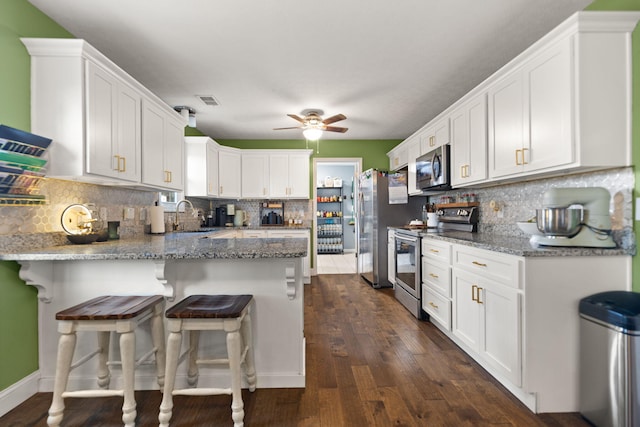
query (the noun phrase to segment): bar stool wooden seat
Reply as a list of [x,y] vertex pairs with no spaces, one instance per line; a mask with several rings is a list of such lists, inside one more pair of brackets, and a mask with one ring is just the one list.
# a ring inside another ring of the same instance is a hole
[[[244,405],[241,392],[243,370],[250,390],[255,392],[256,378],[251,326],[250,307],[253,300],[253,295],[193,295],[184,299],[166,311],[168,335],[167,346],[167,359],[164,392],[159,415],[160,427],[167,427],[172,416],[173,402],[173,395],[211,395],[228,394],[232,395],[232,417],[235,427],[244,427]],[[224,364],[229,366],[231,377],[231,388],[198,388],[174,389],[177,366],[188,355],[188,363],[187,384],[196,388],[199,374],[198,365]],[[227,359],[198,359],[199,335],[200,331],[226,331]],[[181,356],[182,331],[189,331],[189,346],[186,353]]]
[[[122,419],[125,427],[134,427],[137,413],[134,392],[134,384],[135,366],[154,355],[156,364],[158,383],[162,390],[164,383],[165,361],[164,327],[163,322],[164,300],[163,296],[101,296],[61,311],[56,314],[60,334],[53,397],[47,422],[50,427],[59,426],[63,418],[64,406],[64,397],[90,397],[123,396]],[[101,389],[70,391],[66,391],[70,371],[98,355],[98,385]],[[110,381],[109,358],[110,336],[111,332],[119,333],[123,387],[119,390],[108,389]],[[95,331],[98,336],[98,348],[93,352],[80,358],[72,365],[76,344],[78,331]],[[150,321],[153,348],[136,361],[135,329],[145,321]]]

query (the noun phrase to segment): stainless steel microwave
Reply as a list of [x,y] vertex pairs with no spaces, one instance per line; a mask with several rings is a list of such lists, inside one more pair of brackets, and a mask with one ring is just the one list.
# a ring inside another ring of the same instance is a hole
[[435,149],[419,157],[416,161],[416,186],[423,191],[444,190],[442,191],[451,189],[450,180],[450,145],[446,144]]

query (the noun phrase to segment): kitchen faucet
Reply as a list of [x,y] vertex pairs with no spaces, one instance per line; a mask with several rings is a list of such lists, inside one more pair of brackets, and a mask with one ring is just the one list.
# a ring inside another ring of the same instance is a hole
[[192,204],[189,200],[185,199],[181,199],[183,200],[178,201],[176,205],[176,210],[175,221],[173,224],[173,231],[177,231],[179,227],[179,210],[180,204],[184,202],[184,203],[188,204],[191,208],[191,211],[194,212],[195,210]]

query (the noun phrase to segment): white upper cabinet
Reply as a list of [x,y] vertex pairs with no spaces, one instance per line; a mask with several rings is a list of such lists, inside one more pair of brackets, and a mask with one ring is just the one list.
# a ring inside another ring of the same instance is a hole
[[571,40],[565,39],[541,53],[526,63],[524,67],[508,75],[489,88],[490,142],[490,177],[497,178],[517,173],[523,173],[570,164],[574,159],[572,132],[572,75]]
[[[150,186],[161,189],[182,189],[182,141],[183,129],[186,123],[182,117],[119,67],[83,40],[77,39],[44,39],[22,38],[31,56],[31,130],[54,140],[48,151],[47,176],[110,185]],[[173,180],[170,184],[153,180],[147,183],[143,166],[149,169],[151,162],[145,159],[142,147],[145,136],[145,104],[156,105],[158,114],[163,116],[166,126],[157,131],[165,138],[170,139],[179,145],[171,147],[171,158],[175,165],[160,164],[153,166],[164,170],[168,165],[173,175]]]
[[240,198],[242,193],[241,192],[241,151],[238,149],[222,146],[220,146],[218,156],[218,175],[219,183],[218,196],[222,198]]
[[489,177],[493,181],[535,175],[549,175],[631,165],[631,102],[631,59],[630,36],[640,15],[636,13],[600,13],[589,12],[574,15],[498,72],[488,87]]
[[407,144],[401,144],[393,148],[390,152],[386,153],[389,158],[389,170],[397,171],[408,166],[408,161]]
[[144,100],[143,104],[142,123],[143,121],[142,144],[143,163],[142,170],[142,182],[154,187],[178,191],[183,191],[184,187],[183,169],[184,159],[184,125],[181,120],[166,114],[163,108],[154,103]]
[[218,145],[215,141],[207,137],[185,137],[186,168],[185,169],[185,195],[195,197],[216,197],[218,194],[219,181],[218,180]]
[[[394,169],[393,154],[402,146],[408,151],[409,194],[420,194],[411,185],[412,164],[417,154],[411,144],[416,136],[421,140],[419,155],[450,141],[452,145],[452,185],[458,187],[572,173],[631,165],[631,104],[632,82],[631,34],[640,18],[640,12],[577,12],[487,79],[425,126],[389,152],[390,166]],[[487,93],[487,106],[478,96]],[[447,117],[451,119],[450,136]]]
[[305,199],[309,199],[309,190],[310,174],[309,166],[310,150],[297,150],[297,153],[280,150],[272,150],[269,156],[269,196],[272,198]]
[[136,182],[140,181],[140,156],[141,124],[140,113],[141,95],[131,87],[118,81],[116,77],[91,62],[86,62],[86,100],[87,116],[86,127],[87,173]]
[[261,198],[268,197],[269,193],[269,155],[263,151],[242,150],[242,198]]
[[482,93],[469,100],[455,109],[451,112],[451,143],[452,147],[451,176],[453,187],[459,187],[483,181],[487,179],[487,123],[486,94]]
[[420,155],[425,154],[431,151],[435,148],[441,146],[450,142],[450,132],[449,117],[443,117],[445,118],[436,119],[431,123],[421,132],[419,132],[420,146]]

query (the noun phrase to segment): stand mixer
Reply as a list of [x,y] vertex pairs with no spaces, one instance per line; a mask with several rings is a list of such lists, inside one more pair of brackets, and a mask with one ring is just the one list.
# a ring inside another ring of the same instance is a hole
[[[535,245],[556,246],[567,246],[612,248],[617,247],[611,236],[611,219],[609,213],[610,194],[605,188],[597,187],[587,188],[553,188],[545,192],[543,196],[543,208],[537,210],[537,226],[542,235],[532,235],[530,242]],[[574,224],[569,224],[557,219],[568,213],[575,214],[574,209],[568,209],[573,205],[582,205],[582,210],[578,212],[579,218]]]

